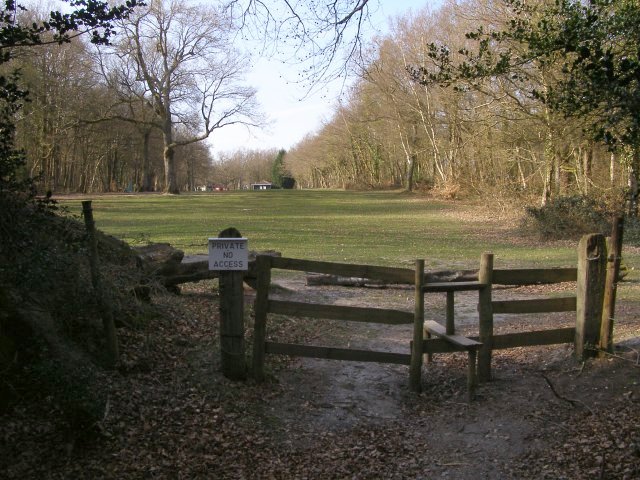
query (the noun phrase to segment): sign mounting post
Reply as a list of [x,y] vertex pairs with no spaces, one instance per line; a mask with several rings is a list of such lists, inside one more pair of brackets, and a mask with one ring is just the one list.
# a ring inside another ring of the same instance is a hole
[[218,238],[208,238],[209,264],[209,270],[219,271],[219,287],[220,299],[219,303],[221,366],[222,372],[226,377],[235,380],[241,380],[246,379],[247,371],[244,336],[244,271],[248,271],[248,240],[242,236],[236,228],[229,228],[221,231]]

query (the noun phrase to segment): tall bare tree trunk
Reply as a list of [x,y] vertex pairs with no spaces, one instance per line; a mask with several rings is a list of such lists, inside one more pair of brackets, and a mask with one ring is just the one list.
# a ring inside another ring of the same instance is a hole
[[179,194],[180,190],[177,181],[177,171],[175,161],[175,148],[173,140],[173,126],[171,120],[170,99],[166,98],[165,101],[165,117],[163,120],[163,137],[164,147],[163,154],[165,177],[164,194]]
[[582,154],[583,173],[584,189],[584,193],[587,194],[589,190],[591,179],[592,174],[593,158],[593,143],[589,142],[586,146],[583,147]]
[[401,143],[405,154],[406,164],[405,191],[412,192],[414,185],[414,175],[417,156],[415,152],[417,137],[417,125],[413,124],[411,127],[411,133],[408,135],[403,135],[402,126],[398,123],[398,127],[400,134]]
[[545,112],[545,130],[544,151],[543,155],[544,161],[544,182],[541,203],[542,207],[550,201],[552,194],[552,185],[554,169],[557,165],[555,144],[554,143],[554,136],[551,124],[550,111],[549,113],[548,108]]
[[639,193],[638,178],[638,173],[640,169],[640,148],[634,147],[633,149],[631,162],[629,168],[628,183],[627,214],[630,217],[637,217],[638,211],[638,197]]
[[609,170],[610,178],[610,186],[613,186],[615,182],[615,155],[612,151],[610,157],[610,166]]
[[153,182],[153,173],[151,167],[149,148],[151,132],[150,130],[146,130],[143,134],[142,157],[142,180],[140,188],[140,191],[145,192],[153,191],[154,187]]

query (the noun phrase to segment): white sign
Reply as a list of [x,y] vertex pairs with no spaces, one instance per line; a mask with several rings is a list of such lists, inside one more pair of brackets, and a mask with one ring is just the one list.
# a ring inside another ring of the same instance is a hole
[[248,238],[208,238],[209,270],[226,271],[244,271],[248,270]]

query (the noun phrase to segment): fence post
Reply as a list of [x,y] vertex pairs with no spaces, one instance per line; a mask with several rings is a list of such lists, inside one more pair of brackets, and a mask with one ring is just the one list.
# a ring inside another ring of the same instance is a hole
[[112,307],[106,298],[106,294],[101,281],[99,267],[99,260],[97,248],[97,237],[95,229],[95,223],[93,217],[92,204],[91,200],[82,201],[83,214],[89,242],[89,259],[92,284],[101,313],[106,342],[109,367],[115,367],[119,361],[119,346]]
[[415,299],[414,322],[413,338],[411,352],[410,375],[410,388],[417,393],[421,392],[421,374],[423,359],[423,340],[424,318],[424,260],[420,259],[416,260],[415,275]]
[[[220,326],[221,369],[224,376],[233,380],[246,380],[247,367],[245,353],[244,328],[244,294],[243,283],[244,271],[219,271],[219,284],[220,300],[219,304]],[[242,236],[236,228],[228,228],[219,233],[219,238],[241,238]]]
[[613,334],[615,307],[617,284],[621,261],[622,253],[623,234],[624,222],[623,217],[614,217],[612,228],[612,234],[609,242],[606,278],[605,283],[603,308],[599,347],[601,351],[613,352]]
[[581,360],[595,356],[599,338],[603,309],[604,288],[607,258],[607,253],[605,237],[601,234],[590,234],[582,237],[579,243],[578,250],[577,291],[577,313],[575,347],[575,356]]
[[255,318],[254,323],[253,356],[252,361],[253,369],[253,376],[256,381],[260,382],[264,380],[264,362],[265,354],[266,324],[268,309],[268,298],[271,279],[271,257],[268,256],[258,255],[256,259],[256,272],[257,276],[256,283],[256,293],[254,311]]
[[482,254],[478,280],[483,285],[479,291],[479,301],[478,305],[479,317],[479,341],[483,343],[478,352],[478,365],[477,369],[479,381],[486,382],[491,380],[491,368],[492,346],[493,326],[492,293],[493,257],[491,252]]
[[446,292],[446,335],[455,335],[455,299],[453,290]]

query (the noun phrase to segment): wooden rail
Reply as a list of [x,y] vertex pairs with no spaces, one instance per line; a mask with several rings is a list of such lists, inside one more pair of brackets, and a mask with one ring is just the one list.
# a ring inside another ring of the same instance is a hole
[[331,262],[316,261],[279,257],[274,257],[270,267],[274,268],[288,270],[329,274],[341,276],[384,280],[389,282],[408,283],[413,283],[414,279],[414,271],[410,269],[364,265],[347,264]]
[[537,269],[497,269],[493,270],[492,281],[494,285],[517,285],[519,286],[541,284],[551,284],[567,282],[575,282],[577,278],[577,268],[553,268]]
[[[422,323],[424,315],[422,303],[417,301],[414,313],[391,309],[386,309],[331,305],[303,302],[286,301],[269,299],[268,295],[271,279],[271,269],[276,268],[289,270],[371,278],[393,282],[406,283],[414,281],[419,285],[416,289],[422,299],[422,283],[424,279],[424,260],[416,261],[416,270],[360,265],[354,265],[276,257],[260,257],[256,261],[257,268],[253,368],[254,377],[258,380],[264,379],[264,358],[266,354],[275,354],[326,359],[386,363],[410,365],[410,385],[413,390],[419,391],[421,387],[420,380],[423,345]],[[293,344],[266,341],[266,331],[267,317],[270,313],[317,319],[326,319],[394,325],[414,324],[413,342],[409,343],[411,353],[400,353]],[[431,344],[427,347],[440,352],[444,347],[439,344]]]
[[410,365],[411,355],[409,354],[352,349],[321,346],[315,346],[270,342],[266,342],[266,353],[315,358],[323,359],[357,361],[362,362],[371,362]]
[[427,293],[440,292],[474,291],[480,290],[484,285],[479,282],[471,281],[473,282],[450,282],[432,283],[428,283],[424,286],[423,291]]
[[[493,269],[493,254],[482,254],[477,281],[425,283],[424,260],[417,260],[415,269],[357,265],[266,256],[256,258],[256,279],[255,324],[253,354],[253,374],[258,381],[264,378],[264,354],[279,354],[326,359],[389,363],[409,366],[409,385],[415,391],[420,391],[420,383],[423,354],[445,353],[465,351],[469,354],[468,388],[471,398],[478,378],[483,381],[491,380],[491,358],[493,350],[575,342],[583,350],[587,342],[597,344],[598,325],[593,322],[602,315],[602,299],[598,297],[601,266],[590,266],[589,259],[604,257],[601,237],[590,236],[580,244],[578,268],[528,269]],[[313,303],[275,300],[268,298],[272,268],[381,280],[390,283],[413,283],[415,287],[415,307],[413,313],[398,310],[329,305]],[[319,319],[326,319],[396,325],[413,324],[413,336],[409,353],[400,353],[292,344],[266,341],[267,316],[271,313]],[[493,318],[494,314],[525,314],[576,311],[578,319],[575,327],[493,335]],[[560,283],[577,282],[576,295],[562,297],[515,300],[493,300],[493,285],[527,285]],[[464,337],[455,333],[454,296],[456,292],[478,291],[479,336]],[[446,292],[447,300],[445,327],[433,321],[424,321],[424,294]]]
[[576,303],[577,299],[575,295],[567,297],[545,298],[518,300],[492,301],[491,303],[493,314],[522,314],[543,313],[576,311]]
[[268,309],[270,313],[303,317],[373,323],[396,325],[405,324],[412,324],[414,320],[414,315],[408,312],[389,309],[378,309],[348,306],[329,305],[300,302],[269,300]]
[[563,328],[537,331],[521,332],[497,335],[492,337],[492,343],[491,347],[495,350],[534,346],[551,345],[569,343],[574,343],[576,328],[574,327]]

